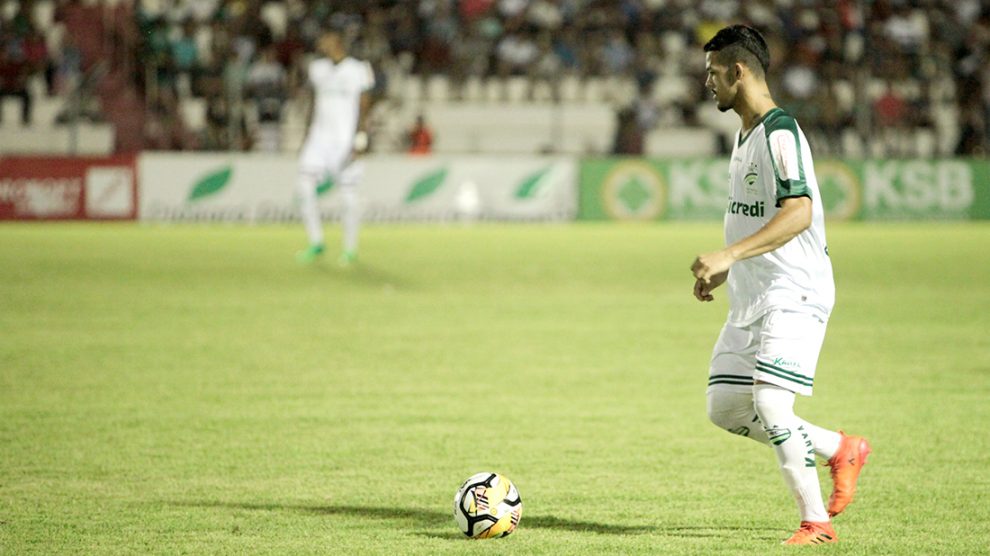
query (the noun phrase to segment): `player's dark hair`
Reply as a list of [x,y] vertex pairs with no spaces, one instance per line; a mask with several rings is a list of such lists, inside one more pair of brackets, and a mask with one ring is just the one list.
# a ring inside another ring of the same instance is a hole
[[746,65],[759,77],[765,77],[769,69],[770,57],[768,46],[762,35],[756,29],[743,25],[733,25],[724,28],[717,32],[714,37],[705,44],[703,48],[704,52],[715,52],[719,62],[726,65],[731,65],[738,62]]

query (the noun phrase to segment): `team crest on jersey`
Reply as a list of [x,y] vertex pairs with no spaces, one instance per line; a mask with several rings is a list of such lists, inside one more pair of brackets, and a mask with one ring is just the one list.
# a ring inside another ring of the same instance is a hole
[[758,163],[750,163],[747,168],[747,172],[744,176],[743,180],[745,187],[745,191],[748,196],[757,196],[759,188],[757,184],[758,178]]

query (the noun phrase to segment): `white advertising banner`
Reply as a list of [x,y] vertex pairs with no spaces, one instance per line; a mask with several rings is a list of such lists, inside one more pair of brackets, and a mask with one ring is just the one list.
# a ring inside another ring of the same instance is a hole
[[[363,177],[358,188],[364,219],[370,221],[433,221],[478,220],[552,221],[574,219],[577,209],[577,161],[564,157],[444,157],[370,156],[362,159]],[[277,222],[299,219],[296,196],[297,162],[294,156],[247,153],[203,154],[166,153],[143,153],[138,162],[140,193],[139,219],[145,221],[206,221]],[[340,188],[329,179],[318,186],[321,211],[326,220],[339,219],[341,209]]]

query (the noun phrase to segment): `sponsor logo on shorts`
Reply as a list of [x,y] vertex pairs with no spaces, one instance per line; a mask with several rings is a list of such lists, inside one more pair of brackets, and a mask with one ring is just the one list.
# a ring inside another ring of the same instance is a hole
[[801,365],[797,362],[784,359],[783,357],[778,357],[773,360],[773,365],[783,367],[787,367],[796,369],[800,369]]

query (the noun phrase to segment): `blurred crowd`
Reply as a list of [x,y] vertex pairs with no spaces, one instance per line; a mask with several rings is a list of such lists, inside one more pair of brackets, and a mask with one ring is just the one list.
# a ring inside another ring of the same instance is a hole
[[[852,131],[882,155],[911,156],[913,146],[904,140],[918,130],[935,130],[944,119],[956,125],[949,153],[984,156],[990,149],[990,6],[979,0],[193,0],[6,0],[0,13],[0,94],[22,100],[22,123],[30,124],[32,95],[88,94],[95,118],[105,118],[124,128],[120,148],[199,149],[250,149],[277,141],[286,101],[299,95],[314,40],[324,24],[345,28],[354,40],[352,54],[370,61],[377,72],[376,95],[383,100],[403,93],[389,83],[402,76],[446,76],[456,101],[467,82],[520,77],[550,86],[552,99],[560,98],[556,86],[564,76],[625,80],[634,85],[635,95],[617,108],[616,152],[638,152],[645,134],[661,125],[707,125],[698,108],[711,99],[704,87],[703,43],[728,22],[746,22],[764,31],[772,50],[771,86],[779,103],[793,112],[820,149],[843,155],[844,134]],[[205,102],[205,120],[201,129],[189,129],[178,106],[189,97]],[[675,95],[655,93],[673,82],[688,84]],[[140,118],[127,112],[142,105]],[[27,86],[32,78],[44,87]]]

